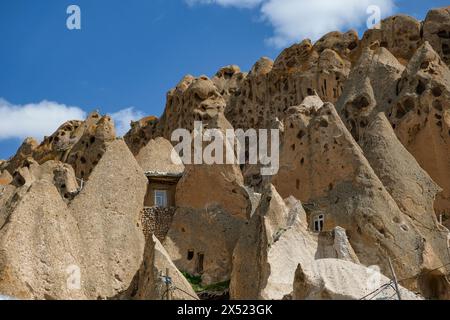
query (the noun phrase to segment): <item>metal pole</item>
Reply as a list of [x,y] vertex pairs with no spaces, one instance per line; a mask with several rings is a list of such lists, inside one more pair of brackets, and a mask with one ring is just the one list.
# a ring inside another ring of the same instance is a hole
[[166,299],[169,300],[170,300],[170,287],[169,278],[170,280],[169,275],[169,268],[166,268]]
[[398,282],[392,263],[390,256],[388,259],[389,260],[389,264],[393,278],[394,282],[395,289],[398,297],[398,300],[402,300],[398,284]]

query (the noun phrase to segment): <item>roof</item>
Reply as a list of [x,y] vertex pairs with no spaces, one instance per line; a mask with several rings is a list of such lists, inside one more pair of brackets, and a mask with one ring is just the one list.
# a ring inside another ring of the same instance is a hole
[[152,171],[148,171],[144,174],[148,177],[152,177],[159,178],[157,177],[181,178],[183,175],[183,173],[166,172]]

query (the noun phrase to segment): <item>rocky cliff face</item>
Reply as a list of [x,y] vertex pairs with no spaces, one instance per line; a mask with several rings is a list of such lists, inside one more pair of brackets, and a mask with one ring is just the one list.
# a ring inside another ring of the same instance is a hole
[[[371,292],[373,276],[377,277],[380,286],[390,282],[389,258],[400,280],[402,295],[408,299],[425,298],[450,299],[450,232],[450,162],[450,7],[430,10],[424,22],[400,14],[383,20],[379,29],[368,30],[360,40],[355,31],[329,33],[314,43],[307,39],[286,49],[274,60],[263,57],[247,73],[232,65],[221,68],[212,78],[186,76],[168,93],[165,110],[160,118],[150,116],[133,123],[123,140],[116,140],[112,119],[94,112],[84,121],[69,121],[41,143],[29,137],[10,160],[0,162],[0,294],[32,299],[165,299],[196,299],[196,294],[182,274],[199,279],[202,286],[230,283],[229,296],[236,299],[359,299]],[[280,170],[273,176],[261,176],[258,165],[244,164],[171,164],[172,147],[170,142],[173,131],[180,128],[193,132],[195,121],[202,121],[206,129],[281,129]],[[176,188],[174,215],[164,240],[149,236],[144,240],[140,220],[149,183],[143,171],[162,171],[184,173]],[[163,287],[163,274],[169,270],[174,286]],[[382,296],[389,299],[394,292],[383,292]]]

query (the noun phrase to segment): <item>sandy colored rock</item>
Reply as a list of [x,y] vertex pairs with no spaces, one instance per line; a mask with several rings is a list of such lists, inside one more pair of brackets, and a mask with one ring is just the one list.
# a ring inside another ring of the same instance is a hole
[[220,208],[212,206],[204,209],[199,209],[179,208],[176,212],[169,231],[163,244],[172,260],[179,270],[186,272],[193,275],[200,275],[202,278],[202,283],[208,285],[222,282],[230,279],[232,264],[232,256],[235,245],[239,238],[241,229],[245,222],[239,218],[231,216]]
[[[244,180],[240,168],[238,164],[227,164],[226,153],[227,148],[233,148],[235,145],[229,145],[225,137],[226,130],[233,129],[223,114],[223,109],[216,109],[214,102],[209,98],[201,102],[199,107],[194,108],[194,114],[197,118],[202,120],[203,128],[198,131],[194,131],[191,136],[193,141],[196,135],[200,135],[205,136],[208,129],[215,129],[220,136],[215,138],[224,150],[222,158],[216,157],[213,164],[209,163],[202,153],[202,163],[196,165],[194,145],[191,145],[192,153],[191,159],[183,159],[186,165],[184,174],[177,186],[176,195],[176,200],[177,206],[182,207],[198,209],[203,209],[212,206],[218,206],[231,215],[247,219],[251,211],[251,205],[248,194],[244,186]],[[189,88],[188,91],[193,90],[196,92],[201,88],[211,90],[212,83],[208,80],[199,80],[196,89]],[[203,142],[203,151],[206,152],[209,142]],[[214,94],[213,99],[218,98]]]
[[[391,286],[387,286],[378,292],[371,294],[375,290],[383,285],[391,282],[391,280],[377,271],[348,261],[333,259],[324,259],[314,261],[313,265],[299,265],[295,275],[293,298],[295,300],[359,300],[367,296],[366,300],[397,300],[396,292]],[[403,300],[421,300],[422,298],[400,286],[400,293]]]
[[377,46],[370,48],[365,48],[360,58],[352,70],[344,87],[345,88],[337,103],[336,107],[342,119],[353,136],[356,141],[358,142],[369,124],[378,112],[384,112],[389,109],[396,96],[397,84],[405,68],[398,61],[387,49]]
[[398,96],[393,102],[387,113],[389,119],[395,129],[396,134],[401,142],[414,157],[420,165],[443,190],[437,197],[435,208],[438,215],[443,214],[448,220],[450,213],[450,104],[450,71],[444,62],[428,43],[425,43],[417,52],[411,60],[404,72],[398,84]]
[[421,22],[412,17],[405,15],[394,15],[396,16],[389,17],[381,21],[380,29],[376,29],[376,28],[366,31],[361,41],[361,45],[363,48],[370,47],[374,42],[378,41],[381,46],[389,50],[402,64],[406,65],[415,52],[422,44],[421,31]]
[[[259,206],[256,212],[242,230],[241,235],[233,254],[233,269],[230,287],[230,298],[249,300],[249,299],[280,300],[292,292],[295,273],[299,263],[311,265],[315,259],[334,257],[338,254],[333,248],[327,252],[330,256],[320,254],[325,252],[318,240],[316,235],[308,231],[302,217],[303,208],[294,209],[292,197],[285,202],[272,185],[267,185]],[[347,252],[354,252],[348,243]],[[297,206],[302,204],[297,202]]]
[[88,180],[89,176],[101,157],[105,151],[105,143],[115,140],[115,130],[113,120],[108,116],[102,116],[96,112],[92,112],[85,121],[81,121],[75,120],[66,122],[60,127],[50,137],[45,137],[42,143],[33,149],[33,151],[29,156],[33,157],[40,165],[50,160],[56,160],[70,164],[73,168],[78,179]]
[[23,161],[29,157],[31,157],[34,151],[37,147],[38,146],[38,142],[33,138],[26,138],[19,148],[16,153],[10,160],[6,162],[6,170],[8,170],[10,174],[14,174],[14,172],[18,167],[22,166]]
[[327,49],[331,49],[337,53],[342,57],[344,57],[352,61],[358,56],[358,49],[360,42],[357,31],[353,30],[344,33],[336,31],[330,32],[317,41],[314,45],[314,49],[320,53]]
[[4,186],[10,184],[13,180],[13,178],[10,173],[6,170],[2,171],[4,172],[0,172],[0,186]]
[[[306,206],[311,228],[313,218],[324,214],[324,231],[329,231],[338,226],[345,228],[358,258],[364,265],[379,265],[383,273],[387,274],[388,268],[386,256],[399,257],[395,266],[400,278],[418,276],[432,265],[436,268],[442,265],[443,253],[430,246],[409,216],[403,213],[377,176],[364,156],[362,151],[343,124],[332,105],[327,103],[321,107],[304,105],[293,109],[291,116],[286,119],[284,140],[280,157],[281,161],[279,174],[272,181],[283,197],[295,196]],[[407,285],[414,290],[419,285],[416,281]],[[434,257],[429,261],[424,261],[424,257]]]
[[[346,84],[344,92],[338,102],[338,108],[343,119],[355,139],[360,143],[366,157],[382,182],[396,202],[399,208],[413,220],[415,225],[428,240],[428,244],[434,247],[436,252],[445,252],[446,232],[442,227],[438,225],[436,219],[430,213],[434,212],[433,204],[437,193],[441,191],[408,151],[404,148],[395,135],[390,124],[380,112],[391,113],[391,109],[398,96],[400,88],[402,75],[405,69],[397,61],[386,49],[376,46],[365,50],[358,63],[352,71]],[[414,135],[414,130],[409,130],[403,134],[406,139]],[[417,85],[414,89],[422,90],[421,86]],[[441,259],[432,259],[434,264]],[[422,111],[418,111],[415,117],[419,116]]]
[[49,160],[40,166],[36,161],[27,159],[24,167],[16,171],[24,179],[22,186],[8,186],[4,195],[0,197],[0,271],[0,291],[14,297],[30,299],[82,299],[113,298],[125,291],[129,287],[134,276],[142,263],[144,247],[144,238],[139,222],[139,214],[142,208],[146,190],[147,180],[138,164],[124,142],[119,140],[106,144],[106,152],[81,192],[73,201],[64,197],[63,191],[75,186],[73,170],[66,164]]
[[[414,158],[398,140],[389,122],[384,114],[380,112],[368,127],[361,144],[367,159],[378,176],[401,210],[410,218],[417,229],[426,240],[423,252],[423,266],[425,270],[433,270],[438,267],[450,263],[450,259],[446,253],[448,246],[447,240],[450,236],[450,232],[438,223],[434,210],[435,196],[442,190],[420,166]],[[437,272],[428,276],[434,279],[431,286],[424,285],[421,289],[427,296],[438,297],[441,293],[439,287],[448,287],[444,276]],[[399,220],[394,223],[401,223]]]
[[233,269],[230,286],[230,297],[237,300],[264,299],[281,299],[292,291],[292,285],[296,268],[300,260],[313,260],[316,243],[308,237],[302,229],[297,227],[300,222],[298,217],[289,217],[289,210],[282,199],[273,186],[269,185],[262,196],[260,205],[248,223],[242,230],[240,237],[233,254]]
[[348,239],[345,229],[338,226],[333,230],[334,240],[333,248],[335,249],[337,255],[337,259],[353,262],[359,264],[359,260],[352,247]]
[[269,128],[275,118],[283,119],[288,108],[301,103],[305,97],[317,92],[324,101],[336,102],[342,92],[344,83],[349,73],[353,61],[357,58],[359,50],[359,40],[356,31],[350,31],[346,33],[333,32],[326,35],[314,45],[307,39],[284,50],[274,62],[265,56],[255,63],[248,75],[234,65],[227,66],[219,70],[212,80],[203,75],[197,78],[190,75],[185,76],[176,87],[168,92],[165,110],[160,119],[142,120],[132,124],[132,128],[124,137],[135,156],[150,139],[161,136],[169,140],[173,130],[180,128],[192,130],[194,120],[204,120],[203,117],[213,118],[225,112],[226,117],[234,128]]
[[[5,220],[0,219],[1,226],[0,237],[0,292],[21,299],[85,299],[87,296],[82,288],[86,274],[82,266],[80,251],[80,240],[76,222],[52,182],[45,179],[35,181],[30,187],[25,186],[19,190],[6,206],[10,209]],[[78,289],[77,275],[81,276]]]
[[88,269],[86,275],[89,280],[87,289],[90,297],[108,298],[125,291],[128,287],[141,264],[144,250],[144,236],[139,222],[139,218],[143,205],[146,192],[147,180],[132,154],[122,140],[116,140],[106,145],[106,151],[95,168],[89,180],[81,192],[71,203],[69,208],[76,220],[82,237],[84,263]]
[[230,215],[244,219],[249,216],[251,209],[251,204],[246,191],[244,187],[242,174],[238,166],[234,165],[202,165],[200,166],[186,166],[186,170],[184,175],[177,185],[176,198],[177,205],[181,207],[201,209],[213,206],[219,206]]
[[131,129],[125,134],[124,139],[132,153],[136,156],[143,147],[154,137],[154,133],[158,124],[158,118],[154,116],[148,116],[143,118],[138,121],[131,122]]
[[[164,248],[156,237],[152,236],[147,242],[142,265],[140,269],[135,277],[131,294],[128,298],[135,300],[165,300],[169,298],[171,300],[197,300],[199,299],[189,283],[180,271],[175,266]],[[164,278],[167,274],[167,270],[172,283],[168,292]]]
[[424,22],[423,27],[423,37],[424,41],[428,41],[435,51],[440,55],[444,62],[446,62],[449,67],[450,65],[450,6],[445,8],[433,9],[429,11]]
[[[163,137],[170,141],[174,130],[179,129],[194,130],[194,121],[202,121],[214,128],[223,128],[230,126],[224,115],[226,104],[225,98],[221,94],[215,84],[207,76],[201,76],[197,78],[187,75],[180,81],[176,87],[168,92],[166,106],[163,114],[160,119],[155,119],[147,121],[142,120],[132,124],[132,129],[126,134],[124,138],[133,154],[137,155],[140,149],[146,145],[152,139],[159,137]],[[219,81],[216,77],[215,81]]]
[[[289,217],[294,218],[300,222],[306,229],[308,225],[307,216],[307,215],[302,205],[301,201],[292,196],[289,197],[285,199],[284,200],[285,204],[287,207],[289,211]],[[288,225],[292,224],[288,221]]]
[[239,93],[231,98],[226,110],[226,115],[233,127],[246,129],[251,128],[270,128],[272,121],[276,118],[283,120],[289,107],[300,104],[306,96],[316,93],[325,101],[335,102],[343,90],[343,84],[350,72],[352,52],[357,50],[358,40],[356,33],[349,32],[345,34],[335,33],[328,34],[314,45],[308,39],[302,42],[284,50],[273,64],[268,59],[264,58],[256,63],[252,70],[242,83]]
[[[355,31],[328,33],[315,43],[305,40],[282,51],[276,59],[262,58],[247,73],[232,65],[221,68],[212,79],[187,75],[167,95],[166,109],[160,118],[149,116],[133,123],[123,141],[116,140],[112,118],[94,112],[84,121],[68,121],[40,144],[28,137],[14,156],[0,163],[0,293],[20,298],[41,299],[162,299],[159,274],[168,267],[178,287],[192,290],[178,270],[202,277],[203,285],[231,280],[230,297],[245,299],[358,299],[370,290],[366,275],[389,282],[388,258],[392,258],[401,285],[430,299],[449,299],[448,265],[450,198],[450,130],[449,7],[430,10],[423,24],[410,16],[399,15],[383,20],[379,29],[368,30],[361,41]],[[282,136],[280,172],[273,177],[260,175],[260,165],[198,165],[176,166],[170,157],[173,131],[180,128],[193,132],[195,121],[201,121],[207,130],[278,128]],[[161,211],[152,228],[164,242],[164,247],[150,235],[145,251],[140,219],[148,183],[143,171],[184,174],[176,191],[175,200],[180,207]],[[370,265],[379,265],[381,273],[371,272]],[[81,280],[79,289],[72,289],[79,274]],[[390,289],[381,297],[390,298],[394,293]],[[173,293],[176,299],[189,298],[184,295]],[[405,290],[405,298],[417,298]]]
[[149,141],[147,145],[141,149],[136,157],[138,163],[145,172],[154,172],[174,174],[182,174],[184,171],[184,166],[181,162],[181,160],[170,142],[164,138],[159,137]]
[[223,97],[228,102],[231,96],[235,95],[238,91],[240,87],[242,82],[248,74],[242,72],[238,66],[234,65],[232,65],[221,68],[212,79],[213,82]]
[[68,149],[65,153],[62,160],[72,165],[78,178],[88,180],[90,175],[104,153],[106,149],[106,144],[115,140],[115,130],[113,120],[108,116],[103,116],[103,117],[96,113],[92,113],[80,128],[83,128],[81,136],[76,144]]

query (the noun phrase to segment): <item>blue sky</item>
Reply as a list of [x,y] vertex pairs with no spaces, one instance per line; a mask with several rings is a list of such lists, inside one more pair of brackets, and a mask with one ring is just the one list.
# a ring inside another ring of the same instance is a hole
[[[281,50],[280,46],[302,40],[296,37],[313,36],[314,30],[329,31],[330,22],[337,21],[337,28],[347,29],[353,27],[361,31],[365,28],[365,16],[363,11],[359,18],[341,21],[339,15],[347,14],[341,8],[330,10],[326,19],[315,16],[320,10],[321,1],[330,3],[330,0],[317,0],[309,3],[320,3],[309,10],[308,19],[292,15],[290,7],[306,1],[302,0],[75,0],[0,0],[0,159],[7,159],[13,154],[25,136],[51,134],[59,122],[71,117],[83,117],[85,112],[98,109],[103,113],[114,114],[122,131],[130,119],[150,114],[159,116],[163,112],[166,92],[171,88],[186,74],[212,76],[222,65],[235,64],[247,71],[260,56],[275,58]],[[422,19],[430,8],[446,6],[449,2],[439,0],[427,1],[420,0],[408,1],[375,0],[368,2],[395,3],[395,7],[390,8],[393,12],[410,14]],[[81,9],[81,30],[70,30],[66,29],[67,7],[76,3]],[[353,0],[343,0],[353,4]]]

